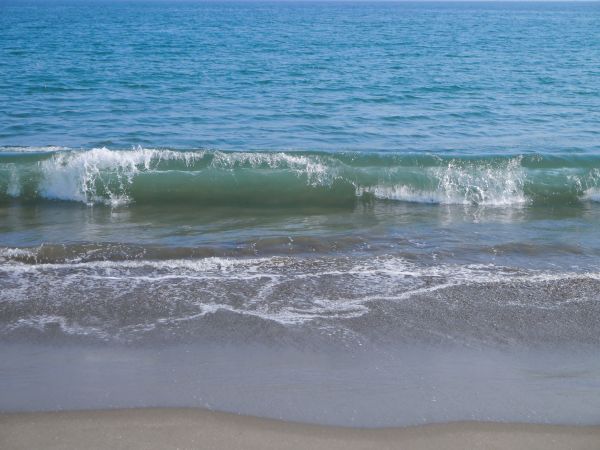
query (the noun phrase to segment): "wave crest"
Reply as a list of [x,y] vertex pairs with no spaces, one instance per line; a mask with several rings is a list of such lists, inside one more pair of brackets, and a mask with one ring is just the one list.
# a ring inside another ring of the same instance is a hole
[[256,206],[333,205],[350,205],[361,200],[386,200],[422,203],[497,206],[508,206],[536,203],[595,201],[600,199],[600,158],[583,160],[542,156],[444,157],[433,155],[378,154],[360,153],[186,151],[159,149],[110,150],[106,148],[79,151],[56,149],[34,152],[0,152],[0,201],[14,199],[29,201],[49,199],[118,206],[134,203],[182,202],[197,205],[252,205]]

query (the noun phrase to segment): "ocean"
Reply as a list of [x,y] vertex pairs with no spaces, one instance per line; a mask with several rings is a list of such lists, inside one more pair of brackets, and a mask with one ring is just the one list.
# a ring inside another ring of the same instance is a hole
[[17,411],[155,406],[191,406],[315,423],[361,426],[391,426],[462,420],[584,424],[600,422],[600,59],[600,7],[598,3],[393,2],[9,1],[0,1],[0,411]]

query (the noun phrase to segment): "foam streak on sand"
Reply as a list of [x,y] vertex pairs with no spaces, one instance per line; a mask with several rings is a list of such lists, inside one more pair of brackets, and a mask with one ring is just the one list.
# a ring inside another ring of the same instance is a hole
[[193,409],[138,409],[130,410],[13,414],[0,415],[0,446],[6,450],[33,448],[58,449],[148,449],[183,448],[230,449],[236,448],[268,450],[325,449],[329,450],[380,449],[410,449],[414,450],[437,449],[456,450],[471,449],[508,449],[525,448],[529,450],[597,449],[600,442],[600,427],[587,427],[544,425],[468,422],[400,428],[365,429],[317,426]]
[[[597,272],[576,273],[529,271],[491,265],[448,265],[420,266],[403,259],[391,256],[364,259],[347,257],[297,258],[292,257],[246,258],[206,258],[202,259],[72,262],[53,264],[27,264],[13,260],[22,257],[24,250],[10,249],[0,253],[0,275],[5,280],[0,283],[5,288],[0,294],[0,310],[9,320],[0,320],[0,337],[29,329],[47,333],[49,325],[58,324],[63,332],[73,336],[94,336],[104,341],[112,336],[121,339],[136,339],[148,332],[171,324],[174,335],[181,321],[196,321],[219,310],[254,317],[284,325],[301,325],[320,320],[328,323],[366,316],[383,303],[403,304],[425,297],[450,295],[457,288],[465,297],[469,290],[497,285],[512,292],[511,296],[501,296],[492,303],[499,309],[527,307],[542,310],[562,311],[572,294],[553,295],[550,291],[542,301],[534,302],[532,295],[522,298],[517,295],[533,286],[540,292],[554,285],[571,288],[581,296],[585,285],[595,286],[600,279]],[[123,316],[106,315],[105,305],[109,303],[116,305],[129,305],[129,318],[126,322]],[[593,309],[593,300],[576,297],[574,301]],[[105,298],[107,290],[111,291],[110,300]],[[155,309],[147,309],[149,303],[155,304]],[[133,314],[136,305],[141,309]]]

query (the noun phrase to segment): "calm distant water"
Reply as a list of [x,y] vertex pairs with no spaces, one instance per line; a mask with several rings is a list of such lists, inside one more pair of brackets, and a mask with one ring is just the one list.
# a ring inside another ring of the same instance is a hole
[[600,35],[600,6],[596,3],[569,4],[319,3],[112,2],[65,6],[36,4],[25,6],[20,2],[2,2],[0,18],[1,91],[0,141],[3,145],[129,148],[133,145],[248,150],[328,150],[444,152],[456,153],[595,152],[599,151],[600,98],[599,85]]
[[467,419],[571,423],[600,422],[598,349],[600,330],[600,5],[596,3],[384,3],[20,2],[0,2],[0,344],[0,410],[170,405],[199,406],[312,422],[377,426]]

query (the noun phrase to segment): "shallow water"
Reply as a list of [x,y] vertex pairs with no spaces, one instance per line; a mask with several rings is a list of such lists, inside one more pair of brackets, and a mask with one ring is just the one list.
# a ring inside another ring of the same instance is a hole
[[243,344],[234,346],[186,345],[146,348],[55,347],[24,345],[8,345],[3,352],[7,361],[0,372],[3,382],[0,386],[1,409],[26,411],[37,410],[167,406],[199,407],[287,420],[334,425],[380,427],[467,420],[541,423],[594,424],[598,423],[600,367],[596,356],[567,349],[550,351],[508,352],[434,348],[425,346],[406,346],[350,353],[341,351],[279,348]]

